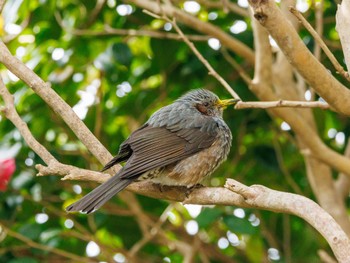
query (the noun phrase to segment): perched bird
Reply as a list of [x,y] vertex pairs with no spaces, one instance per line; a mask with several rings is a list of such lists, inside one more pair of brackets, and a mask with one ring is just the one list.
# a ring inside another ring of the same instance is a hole
[[194,187],[215,170],[226,158],[230,149],[232,137],[230,130],[223,119],[223,109],[238,102],[236,99],[220,100],[217,95],[207,90],[198,89],[189,92],[181,97],[171,104],[160,109],[153,114],[145,124],[135,131],[121,145],[118,154],[101,170],[104,171],[121,162],[126,162],[123,168],[115,175],[78,201],[67,207],[67,212],[78,211],[90,213],[98,209],[112,197],[133,182],[148,179],[155,183],[162,185]]

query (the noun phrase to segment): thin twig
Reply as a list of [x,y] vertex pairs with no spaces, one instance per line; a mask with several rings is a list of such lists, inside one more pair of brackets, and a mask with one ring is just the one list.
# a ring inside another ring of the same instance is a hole
[[88,15],[88,19],[86,23],[81,27],[83,28],[87,28],[91,26],[96,20],[101,11],[104,6],[106,2],[106,0],[97,0],[94,8],[90,14]]
[[218,39],[222,44],[235,53],[246,60],[247,63],[253,65],[254,63],[254,53],[252,49],[246,45],[239,41],[230,34],[225,32],[218,27],[211,23],[205,22],[194,16],[185,12],[184,10],[175,7],[170,3],[164,4],[160,4],[161,1],[141,0],[126,0],[127,2],[132,3],[141,8],[146,9],[154,13],[159,14],[165,14],[169,17],[173,17],[183,24],[188,26],[193,29],[204,34]]
[[[324,27],[323,20],[323,14],[324,0],[320,0],[322,1],[313,1],[314,6],[315,10],[315,21],[316,19],[315,27],[318,37],[319,35],[322,39],[323,33],[323,25]],[[315,46],[313,52],[315,57],[319,60],[321,59],[321,49],[320,45],[316,40]]]
[[290,12],[298,19],[314,38],[315,40],[325,53],[339,74],[340,74],[350,82],[350,78],[349,73],[344,70],[344,69],[337,60],[333,54],[329,49],[322,39],[309,23],[298,10],[293,7],[290,7]]
[[[103,164],[104,164],[111,160],[113,157],[103,145],[96,138],[72,109],[51,87],[50,84],[45,82],[21,61],[12,55],[4,43],[0,39],[0,62],[6,66],[11,72],[21,79],[38,95],[61,117],[80,140],[95,157]],[[120,167],[118,164],[113,171],[116,172]]]
[[36,140],[30,131],[26,123],[21,119],[16,110],[14,104],[14,99],[5,86],[5,85],[0,75],[0,96],[4,100],[5,106],[0,109],[0,111],[4,113],[5,117],[9,119],[17,128],[25,140],[29,147],[33,149],[40,157],[43,160],[47,163],[56,163],[57,161],[51,153],[42,145]]
[[238,102],[235,107],[235,109],[259,108],[262,109],[284,107],[310,108],[330,109],[330,107],[327,103],[318,101],[311,101],[313,102],[305,101],[295,101],[283,100],[279,100],[277,101],[273,101],[253,102]]
[[15,39],[26,29],[29,24],[30,20],[30,16],[27,17],[27,18],[23,20],[19,26],[20,26],[20,31],[18,33],[14,34],[6,34],[2,37],[2,41],[7,44],[11,42],[11,41]]
[[[107,24],[104,28],[104,31],[87,30],[75,29],[69,29],[65,28],[67,31],[75,35],[82,36],[113,36],[117,35],[134,36],[148,36],[153,38],[164,39],[170,39],[179,41],[181,40],[182,41],[178,34],[166,32],[157,31],[153,30],[146,30],[142,29],[138,30],[132,29],[120,29],[109,27]],[[206,41],[210,38],[208,36],[200,35],[187,35],[187,37],[193,41]]]
[[276,153],[277,162],[281,171],[285,178],[287,183],[288,183],[295,193],[302,195],[302,191],[298,185],[294,180],[292,176],[286,166],[285,162],[283,158],[283,152],[279,143],[278,139],[275,138],[278,136],[274,136],[273,143],[274,148]]
[[183,40],[189,47],[197,57],[209,71],[209,74],[216,78],[225,88],[235,99],[240,99],[239,95],[234,91],[231,87],[214,69],[210,64],[202,55],[191,41],[187,38],[183,32],[178,26],[174,17],[172,20],[168,18],[164,13],[163,16],[160,16],[151,12],[147,10],[143,11],[157,18],[163,19],[164,20],[172,24],[174,28]]
[[[98,36],[114,36],[118,35],[125,36],[148,36],[153,38],[164,39],[170,39],[180,41],[183,39],[176,33],[165,32],[153,30],[141,29],[135,30],[137,29],[124,29],[114,28],[108,25],[109,24],[104,25],[104,30],[99,30],[79,29],[68,27],[63,21],[61,16],[59,12],[55,12],[54,16],[55,16],[57,22],[61,27],[61,28],[74,35],[81,36],[93,37]],[[204,35],[186,35],[190,40],[195,41],[206,41],[211,37]]]
[[250,86],[252,82],[252,80],[246,71],[242,68],[240,64],[238,63],[231,57],[226,48],[223,47],[221,50],[222,55],[223,55],[226,60],[232,67],[236,69],[238,73],[247,85]]
[[44,251],[53,253],[58,255],[72,260],[78,262],[91,262],[91,260],[87,258],[81,257],[79,256],[63,250],[41,244],[34,241],[14,231],[7,227],[3,224],[0,225],[0,226],[6,234],[23,242],[30,247],[39,249]]
[[173,209],[174,204],[170,204],[163,212],[159,219],[150,230],[141,240],[134,244],[134,245],[130,250],[130,255],[133,256],[143,247],[153,238],[158,234],[163,224],[164,224],[168,217],[168,213]]

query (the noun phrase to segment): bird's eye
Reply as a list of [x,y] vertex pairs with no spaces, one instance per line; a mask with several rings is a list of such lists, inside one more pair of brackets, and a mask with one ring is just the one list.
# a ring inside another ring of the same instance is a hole
[[205,107],[205,103],[201,104],[197,104],[196,107],[199,112],[205,115],[208,115],[208,109],[206,105]]
[[209,103],[208,102],[204,102],[203,105],[203,106],[208,107],[209,105]]

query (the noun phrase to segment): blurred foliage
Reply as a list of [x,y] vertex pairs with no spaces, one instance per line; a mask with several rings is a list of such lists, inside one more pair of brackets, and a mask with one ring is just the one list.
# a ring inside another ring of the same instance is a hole
[[[111,0],[106,1],[99,13],[92,17],[95,1],[51,1],[7,0],[0,22],[0,36],[15,34],[6,44],[12,53],[34,70],[41,78],[52,83],[52,87],[67,103],[73,107],[89,128],[113,154],[117,153],[119,145],[157,109],[173,101],[188,90],[202,87],[213,91],[224,99],[230,95],[217,82],[184,43],[175,40],[123,35],[88,35],[89,31],[102,32],[106,26],[122,29],[163,30],[165,23],[144,13],[139,8]],[[0,117],[0,157],[16,156],[17,170],[7,190],[0,195],[0,223],[19,235],[0,235],[0,262],[22,263],[49,262],[84,262],[72,256],[79,256],[90,262],[123,262],[123,258],[143,236],[139,223],[126,203],[116,197],[98,212],[88,216],[79,214],[67,215],[63,208],[81,196],[93,188],[97,184],[90,182],[62,181],[56,176],[36,177],[34,165],[44,163],[26,144],[12,123]],[[297,217],[234,207],[205,207],[194,217],[182,204],[175,204],[168,212],[168,218],[162,225],[164,237],[173,242],[180,241],[191,245],[200,239],[204,248],[212,252],[211,262],[262,262],[267,260],[281,262],[318,262],[317,249],[330,250],[321,236],[305,222]],[[229,158],[206,184],[216,186],[223,185],[226,178],[232,177],[248,185],[261,184],[277,190],[300,193],[312,199],[313,195],[307,180],[303,159],[295,144],[292,132],[281,130],[281,120],[267,114],[265,110],[253,109],[237,111],[228,108],[224,116],[233,134],[233,143]],[[94,170],[100,169],[101,165],[84,147],[64,123],[36,94],[1,65],[1,73],[8,88],[14,94],[17,110],[34,135],[60,162]],[[254,96],[236,72],[224,58],[219,50],[212,49],[206,41],[194,43],[201,53],[229,83],[244,100],[256,100]],[[314,110],[321,138],[331,147],[341,152],[345,146],[334,138],[340,131],[347,138],[350,132],[349,121],[329,111]],[[233,36],[253,48],[253,38],[249,18],[202,5],[198,18],[215,24],[227,33],[235,20],[245,21],[248,25],[247,29]],[[159,239],[155,238],[140,249],[135,258],[141,262],[181,262],[185,259],[180,252]],[[336,7],[335,1],[325,1],[324,20],[324,37],[340,62],[343,56],[336,32],[334,18]],[[138,200],[145,214],[155,223],[169,204],[167,201],[138,196]],[[99,246],[101,253],[88,257],[86,247],[92,240]],[[315,41],[301,28],[300,35],[311,50]],[[230,53],[251,76],[253,71],[237,54]],[[310,7],[304,15],[314,24],[314,8]],[[199,227],[198,233],[191,236],[190,224]],[[180,25],[186,34],[198,34],[191,29]],[[333,71],[328,60],[322,56],[322,62]],[[202,262],[201,251],[194,257],[197,262]],[[129,15],[121,15],[124,9],[131,11]],[[209,14],[216,16],[215,21],[208,20]],[[75,34],[73,29],[81,29],[81,34]],[[22,31],[17,27],[27,23]]]

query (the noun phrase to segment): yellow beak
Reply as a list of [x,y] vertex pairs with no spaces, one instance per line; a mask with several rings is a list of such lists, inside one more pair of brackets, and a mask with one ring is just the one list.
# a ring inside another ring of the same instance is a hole
[[218,106],[222,108],[225,108],[230,105],[234,105],[241,100],[237,99],[228,99],[226,100],[218,100],[217,105]]

